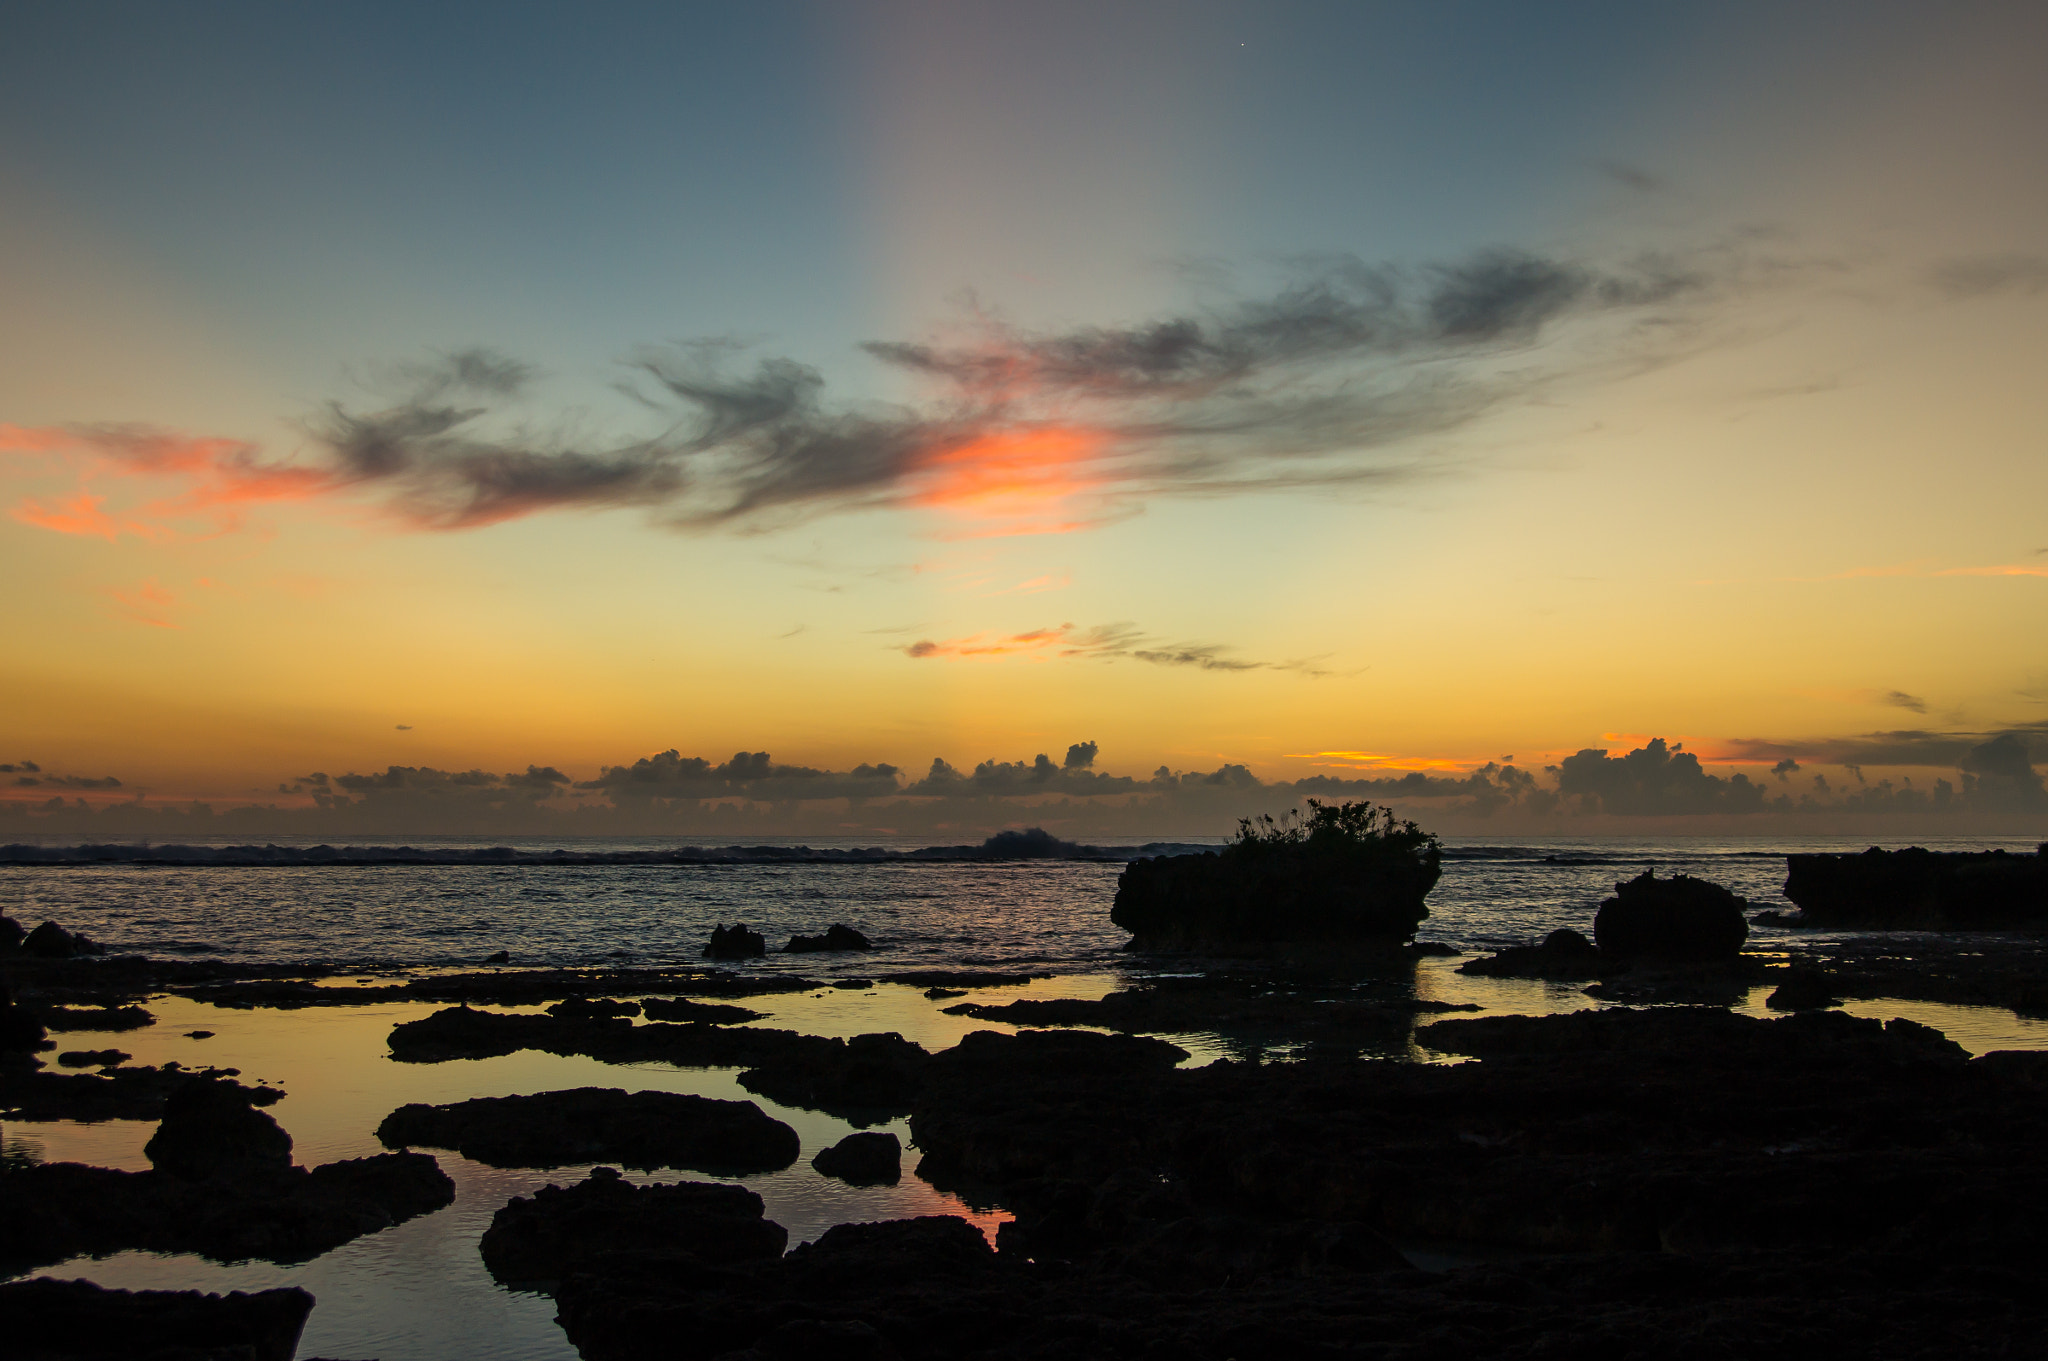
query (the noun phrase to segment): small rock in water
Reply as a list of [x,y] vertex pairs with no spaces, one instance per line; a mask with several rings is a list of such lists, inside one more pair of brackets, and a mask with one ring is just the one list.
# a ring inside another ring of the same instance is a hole
[[831,988],[842,990],[864,990],[871,989],[874,985],[873,979],[865,978],[847,978],[832,981]]
[[502,949],[486,957],[482,962],[488,964],[510,964],[510,952]]
[[1834,992],[1827,977],[1823,973],[1802,969],[1794,969],[1766,1000],[1767,1009],[1782,1011],[1797,1011],[1828,1008],[1839,1005],[1841,1000]]
[[195,1030],[190,1032],[186,1032],[186,1037],[194,1039],[201,1039],[212,1038],[216,1033],[209,1030]]
[[1676,961],[1705,961],[1735,959],[1748,935],[1747,902],[1720,885],[1682,874],[1660,881],[1652,868],[1634,879],[1616,884],[1616,896],[1602,903],[1595,918],[1594,935],[1601,954],[1621,959],[1649,958]]
[[814,1156],[811,1165],[823,1175],[836,1178],[854,1185],[896,1185],[901,1177],[901,1144],[898,1136],[892,1133],[871,1131],[852,1134]]
[[868,938],[858,931],[839,923],[833,923],[823,934],[816,936],[794,935],[783,949],[785,953],[869,950],[873,948]]
[[702,953],[704,957],[718,959],[737,959],[759,957],[766,954],[765,938],[758,932],[750,930],[742,923],[737,922],[730,927],[717,925]]
[[940,1000],[964,996],[966,995],[966,990],[934,986],[925,990],[924,995],[927,999]]
[[133,1056],[117,1049],[87,1051],[66,1051],[58,1055],[59,1066],[70,1068],[112,1067],[128,1061]]

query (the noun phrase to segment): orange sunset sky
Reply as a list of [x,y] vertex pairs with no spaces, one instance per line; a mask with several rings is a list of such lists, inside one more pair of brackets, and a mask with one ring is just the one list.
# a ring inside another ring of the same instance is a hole
[[[0,834],[151,833],[148,822],[94,822],[109,805],[322,808],[414,788],[419,832],[531,826],[540,809],[640,809],[615,830],[692,829],[710,803],[784,806],[783,827],[911,826],[873,808],[898,790],[961,826],[1027,822],[1035,799],[1158,800],[1132,831],[1224,832],[1237,814],[1351,787],[1450,826],[1783,826],[2025,830],[2048,803],[2048,175],[2041,11],[2019,6],[1083,5],[857,3],[575,13],[511,6],[489,31],[392,7],[297,9],[12,6],[0,101],[0,799]],[[606,774],[673,750],[725,774],[647,774],[663,815]]]

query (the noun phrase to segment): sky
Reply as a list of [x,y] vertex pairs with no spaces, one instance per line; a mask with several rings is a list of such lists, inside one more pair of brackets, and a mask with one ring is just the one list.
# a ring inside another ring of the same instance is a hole
[[1377,797],[1446,827],[1929,826],[2021,832],[2048,825],[2048,382],[2048,91],[2037,78],[2048,18],[2027,4],[954,3],[169,5],[0,3],[0,702],[0,813],[21,829],[145,834],[196,800],[256,827],[645,829],[1064,826],[1196,835],[1309,794]]

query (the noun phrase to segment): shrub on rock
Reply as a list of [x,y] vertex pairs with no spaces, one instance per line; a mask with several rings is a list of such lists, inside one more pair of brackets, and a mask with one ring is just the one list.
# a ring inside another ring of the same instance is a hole
[[1427,914],[1424,899],[1440,875],[1441,846],[1436,837],[1366,801],[1329,805],[1310,799],[1306,815],[1241,820],[1238,836],[1219,852],[1134,860],[1120,877],[1111,920],[1133,933],[1135,949],[1227,949],[1294,943],[1337,944],[1398,944],[1408,941]]

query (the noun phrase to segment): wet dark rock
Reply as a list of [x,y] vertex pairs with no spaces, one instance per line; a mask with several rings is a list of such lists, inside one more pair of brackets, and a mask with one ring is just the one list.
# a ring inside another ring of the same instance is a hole
[[1602,955],[1622,960],[1707,961],[1735,959],[1747,936],[1746,901],[1718,885],[1683,874],[1660,881],[1652,868],[1633,880],[1616,883],[1616,896],[1602,902],[1595,919],[1595,940]]
[[[171,1093],[196,1079],[226,1084],[239,1074],[237,1069],[188,1069],[174,1062],[157,1067],[119,1067],[97,1074],[64,1074],[0,1069],[0,1115],[23,1120],[73,1120],[89,1122],[117,1119],[159,1120]],[[258,1107],[273,1104],[285,1095],[280,1089],[260,1086],[240,1086],[243,1099]]]
[[512,961],[509,951],[503,949],[486,956],[482,962],[488,964],[508,964]]
[[70,1068],[101,1068],[117,1066],[131,1059],[132,1055],[118,1049],[62,1051],[56,1058],[60,1066]]
[[27,933],[21,925],[10,917],[0,915],[0,955],[17,950]]
[[195,1040],[213,1038],[217,1033],[209,1030],[193,1030],[185,1033],[185,1037]]
[[47,959],[64,959],[103,954],[104,947],[94,942],[82,933],[70,932],[54,921],[46,921],[26,934],[17,948],[24,955]]
[[1564,928],[1552,932],[1538,945],[1506,948],[1493,955],[1467,961],[1458,968],[1459,973],[1477,976],[1531,978],[1565,981],[1595,979],[1625,966],[1613,957],[1603,954],[1594,942],[1576,930]]
[[1029,998],[1006,1003],[968,1003],[943,1009],[947,1012],[1030,1027],[1082,1025],[1133,1033],[1183,1034],[1212,1031],[1232,1035],[1324,1044],[1383,1045],[1404,1042],[1417,1013],[1478,1009],[1472,1004],[1451,1004],[1405,996],[1362,997],[1345,990],[1281,984],[1270,980],[1203,977],[1158,979],[1140,987],[1118,990],[1098,1000]]
[[137,1006],[111,1006],[91,1007],[47,1006],[39,1010],[40,1019],[49,1030],[59,1032],[101,1031],[108,1032],[123,1032],[153,1026],[157,1019],[144,1008]]
[[1133,859],[1119,878],[1111,920],[1132,933],[1131,949],[1230,953],[1294,945],[1394,947],[1406,943],[1427,914],[1424,899],[1440,875],[1440,848],[1435,840],[1408,824],[1345,831],[1335,826],[1345,810],[1314,808],[1317,828],[1295,841],[1259,837],[1249,825],[1239,840],[1214,853]]
[[287,1288],[223,1295],[187,1292],[111,1290],[86,1282],[41,1278],[0,1284],[0,1331],[12,1361],[226,1361],[291,1361],[315,1298],[303,1289]]
[[360,1236],[450,1204],[454,1185],[428,1154],[388,1154],[304,1169],[202,1182],[155,1171],[132,1173],[71,1163],[50,1163],[14,1169],[0,1177],[0,1221],[10,1231],[0,1237],[0,1269],[20,1271],[82,1255],[98,1255],[127,1250],[200,1254],[219,1261],[303,1261]]
[[507,1054],[524,1049],[591,1056],[609,1062],[665,1061],[681,1066],[742,1068],[738,1081],[749,1090],[786,1105],[804,1106],[865,1123],[879,1123],[904,1112],[929,1056],[922,1048],[892,1033],[857,1036],[850,1040],[804,1035],[789,1031],[695,1023],[634,1025],[625,1020],[573,1021],[547,1016],[501,1014],[457,1007],[394,1027],[389,1040],[393,1057],[406,1062],[433,1062]]
[[1941,930],[2007,929],[2048,924],[2048,855],[2013,855],[2002,850],[1984,853],[1936,852],[1917,847],[1888,851],[1873,847],[1860,854],[1801,854],[1788,856],[1784,895],[1802,910],[1799,925],[1827,928]]
[[635,1017],[643,1013],[642,1003],[628,1000],[570,998],[550,1005],[544,1009],[548,1015],[565,1020],[598,1020]]
[[478,1247],[492,1276],[505,1282],[552,1282],[604,1255],[642,1251],[687,1255],[721,1265],[779,1259],[788,1237],[781,1225],[763,1218],[763,1202],[757,1194],[740,1186],[694,1183],[635,1186],[610,1167],[596,1167],[586,1180],[566,1188],[549,1185],[530,1197],[517,1197],[496,1212]]
[[964,970],[922,970],[900,971],[879,975],[877,981],[929,988],[974,988],[1021,985],[1039,978],[1052,977],[1047,973],[1009,972],[968,969]]
[[628,1093],[619,1089],[584,1088],[533,1095],[475,1099],[446,1105],[407,1104],[387,1116],[376,1131],[386,1147],[426,1146],[459,1150],[464,1156],[498,1167],[554,1167],[605,1160],[636,1168],[686,1168],[732,1175],[778,1170],[795,1162],[801,1147],[795,1130],[763,1113],[755,1103],[655,1091]]
[[645,998],[640,1003],[641,1012],[649,1021],[696,1022],[720,1025],[735,1025],[765,1018],[766,1013],[730,1004],[704,1003],[682,998]]
[[159,1172],[193,1181],[256,1177],[286,1172],[291,1168],[292,1139],[272,1117],[254,1108],[245,1089],[234,1083],[195,1078],[178,1086],[168,1095],[159,1127],[143,1150]]
[[901,1176],[901,1142],[895,1134],[883,1132],[862,1132],[849,1135],[814,1156],[811,1164],[820,1174],[860,1186],[897,1184]]
[[794,935],[784,948],[784,953],[856,951],[865,951],[873,948],[868,938],[858,931],[839,923],[834,923],[824,933],[814,936]]
[[874,988],[874,980],[860,977],[833,980],[829,985],[835,990],[868,990]]
[[784,1105],[819,1110],[861,1125],[881,1123],[906,1112],[923,1079],[932,1057],[920,1046],[892,1031],[786,1047],[763,1063],[740,1073],[737,1079],[742,1087]]
[[933,986],[925,990],[924,995],[928,1000],[942,1000],[965,996],[967,990],[962,989]]
[[765,938],[758,932],[749,930],[743,923],[736,923],[730,927],[716,926],[702,953],[704,957],[716,959],[740,959],[764,956],[766,952]]
[[1826,975],[1817,971],[1794,968],[1768,997],[1765,1004],[1770,1009],[1780,1011],[1797,1011],[1835,1007],[1841,1003]]

